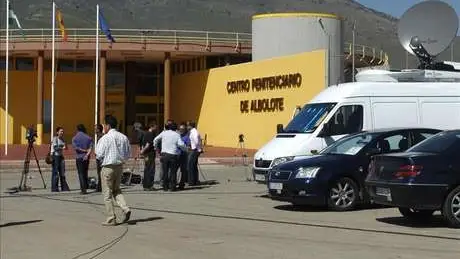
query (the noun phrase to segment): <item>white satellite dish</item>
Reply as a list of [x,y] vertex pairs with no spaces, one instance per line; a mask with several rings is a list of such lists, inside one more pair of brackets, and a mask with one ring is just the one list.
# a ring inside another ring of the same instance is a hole
[[430,56],[436,56],[448,48],[456,36],[459,24],[458,16],[454,9],[448,4],[444,2],[436,0],[428,0],[413,6],[403,14],[399,22],[398,31],[399,40],[402,45],[407,51],[413,55],[416,55],[410,47],[411,41],[413,46],[421,43]]

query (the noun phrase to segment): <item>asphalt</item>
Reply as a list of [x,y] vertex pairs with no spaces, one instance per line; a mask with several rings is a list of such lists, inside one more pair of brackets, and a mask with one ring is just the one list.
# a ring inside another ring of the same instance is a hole
[[[114,227],[105,227],[100,224],[104,219],[104,209],[100,193],[79,194],[76,174],[73,170],[66,173],[72,191],[68,193],[50,193],[49,187],[43,190],[39,173],[32,172],[30,182],[33,188],[32,192],[8,193],[8,189],[18,184],[21,168],[6,170],[0,173],[0,188],[2,192],[0,198],[0,258],[201,258],[395,258],[457,258],[460,253],[460,230],[447,228],[439,216],[429,223],[416,224],[403,220],[395,208],[373,208],[344,213],[328,212],[321,208],[311,208],[295,209],[288,204],[272,201],[266,197],[265,186],[248,181],[251,172],[247,166],[201,165],[201,179],[205,184],[197,188],[174,193],[161,191],[145,192],[138,185],[124,187],[125,197],[133,212],[131,219],[127,224]],[[49,184],[49,171],[43,174]]]

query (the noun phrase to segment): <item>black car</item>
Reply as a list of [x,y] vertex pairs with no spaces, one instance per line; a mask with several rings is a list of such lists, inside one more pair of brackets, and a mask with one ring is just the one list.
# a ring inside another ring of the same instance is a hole
[[369,202],[368,195],[364,187],[364,182],[366,178],[371,157],[376,154],[393,153],[404,151],[410,147],[441,131],[440,130],[415,128],[405,128],[403,129],[385,129],[361,132],[342,138],[323,150],[318,155],[281,164],[273,168],[269,173],[268,183],[269,195],[273,200],[286,201],[296,205],[328,205],[329,209],[340,211],[350,210],[354,208],[361,202]]
[[414,219],[429,219],[436,210],[440,210],[450,226],[460,228],[460,130],[442,132],[424,141],[402,153],[391,154],[375,156],[370,165],[369,174],[366,180],[366,187],[375,203],[399,207],[402,216]]

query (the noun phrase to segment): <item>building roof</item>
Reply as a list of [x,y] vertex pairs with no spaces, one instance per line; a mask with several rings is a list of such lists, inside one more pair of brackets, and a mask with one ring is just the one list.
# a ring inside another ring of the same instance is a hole
[[[216,31],[237,32],[251,32],[251,20],[254,14],[260,14],[290,12],[314,12],[335,14],[343,18],[345,31],[344,36],[346,41],[351,42],[352,36],[351,27],[356,19],[356,43],[384,50],[389,55],[392,68],[405,68],[406,58],[405,51],[400,45],[396,33],[397,19],[388,15],[368,8],[353,0],[323,0],[319,1],[277,0],[230,1],[226,0],[166,0],[144,1],[106,0],[98,1],[104,16],[111,28],[138,29],[170,29]],[[66,27],[71,28],[94,28],[96,24],[96,2],[89,0],[55,0],[57,6],[62,12]],[[21,23],[24,28],[50,28],[52,4],[50,0],[36,0],[32,1],[11,1],[12,6]],[[408,59],[412,68],[417,65],[416,59],[410,55]],[[450,61],[450,51],[448,50],[439,56]],[[0,13],[4,14],[5,6],[2,1]],[[460,51],[454,51],[454,55],[460,60]],[[0,18],[0,24],[3,29],[5,21]]]

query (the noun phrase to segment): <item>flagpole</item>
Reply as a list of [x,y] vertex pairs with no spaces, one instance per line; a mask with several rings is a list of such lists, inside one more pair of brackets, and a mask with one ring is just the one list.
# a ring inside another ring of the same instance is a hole
[[[96,51],[95,78],[95,125],[98,124],[99,102],[98,104],[99,98],[99,53],[99,6],[97,3],[96,7],[97,11],[96,28]],[[95,146],[97,143],[97,136],[95,131],[95,136],[94,140]]]
[[53,136],[53,134],[55,130],[54,127],[54,114],[55,86],[55,38],[56,10],[56,5],[54,1],[53,0],[52,27],[52,66],[51,87],[51,139]]
[[9,0],[6,0],[6,49],[5,80],[5,151],[4,149],[5,157],[8,153],[8,146],[9,116],[9,64]]

